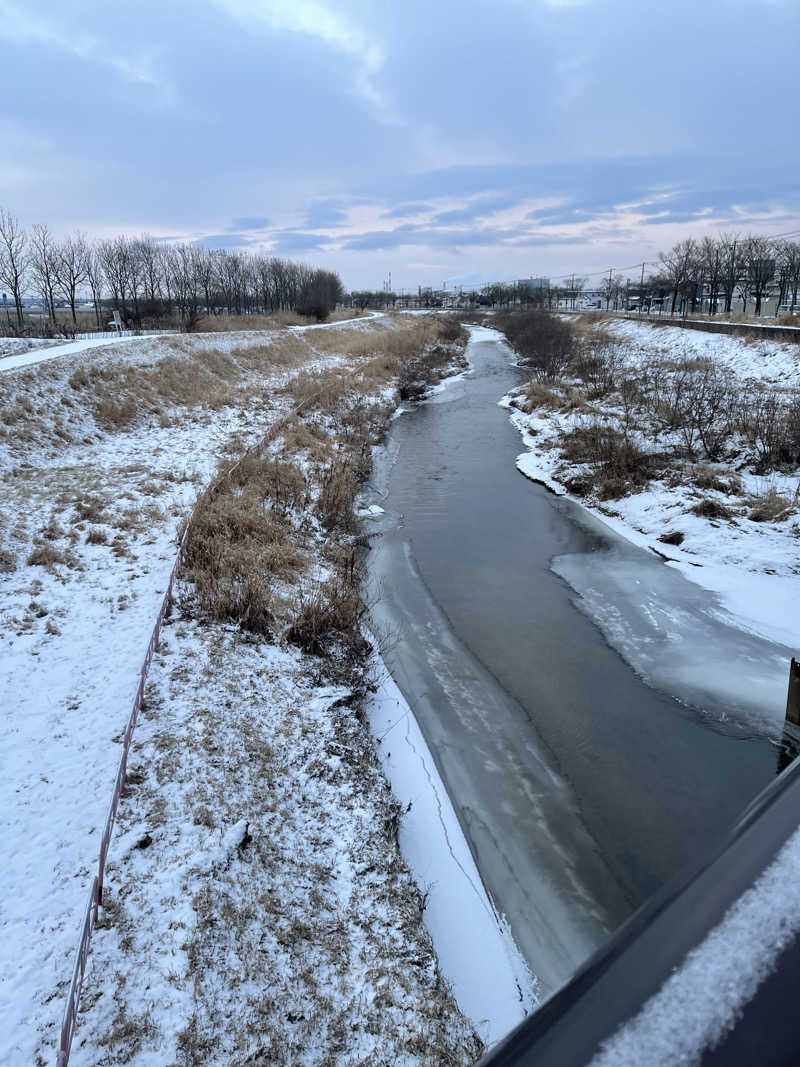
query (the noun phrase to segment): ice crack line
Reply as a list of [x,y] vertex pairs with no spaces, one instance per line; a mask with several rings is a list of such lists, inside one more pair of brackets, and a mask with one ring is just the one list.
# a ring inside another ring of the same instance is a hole
[[410,716],[406,723],[405,740],[411,750],[420,763],[434,795],[437,807],[437,813],[444,835],[448,850],[453,860],[464,876],[484,909],[492,920],[496,922],[496,914],[487,907],[485,893],[478,889],[470,875],[455,854],[449,835],[446,823],[443,817],[441,798],[423,757],[416,749],[410,738]]

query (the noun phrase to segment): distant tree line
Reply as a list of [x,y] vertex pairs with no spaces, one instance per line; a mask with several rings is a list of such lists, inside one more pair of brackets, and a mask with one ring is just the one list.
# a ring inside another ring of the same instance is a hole
[[678,303],[686,310],[694,312],[706,309],[712,315],[718,312],[730,313],[736,300],[741,300],[744,309],[752,301],[756,317],[760,315],[765,297],[774,295],[777,309],[788,303],[793,307],[797,305],[800,286],[800,242],[788,240],[774,240],[754,235],[724,234],[716,238],[706,237],[699,241],[689,238],[680,241],[668,252],[660,254],[660,270],[649,282],[651,288],[659,286],[670,299],[670,310],[674,311]]
[[[743,312],[750,305],[756,316],[761,316],[766,299],[775,300],[776,313],[782,308],[797,311],[800,288],[800,241],[778,240],[753,235],[723,234],[716,238],[684,239],[667,252],[659,254],[658,269],[647,276],[631,279],[612,271],[591,289],[607,309],[646,305],[662,307],[673,313],[678,309],[683,313],[731,313],[740,300]],[[466,307],[549,309],[582,306],[591,278],[575,274],[557,284],[528,280],[490,283],[478,289],[449,291],[420,288],[416,303],[420,306],[438,307],[445,304]],[[391,293],[367,291],[351,295],[360,306],[379,307],[410,300]]]
[[[659,269],[644,279],[627,279],[618,273],[605,276],[596,288],[607,309],[629,306],[631,302],[661,306],[673,313],[679,308],[684,313],[730,314],[740,300],[743,311],[751,304],[755,316],[761,316],[766,298],[775,300],[777,308],[797,309],[800,286],[800,241],[776,240],[753,235],[723,234],[718,237],[688,238],[678,242],[670,251],[659,253]],[[562,284],[536,287],[525,281],[489,284],[477,291],[461,293],[461,302],[474,306],[551,308],[577,305],[583,299],[589,278],[574,275]]]
[[338,273],[314,268],[287,259],[236,250],[210,250],[194,243],[164,243],[147,234],[137,237],[122,236],[92,241],[79,232],[58,240],[45,224],[34,224],[28,232],[10,212],[0,207],[0,287],[9,294],[18,327],[23,327],[25,297],[36,294],[47,317],[55,322],[57,305],[67,306],[73,323],[77,323],[77,308],[84,298],[90,300],[98,328],[102,326],[104,309],[115,309],[124,323],[137,328],[145,322],[177,317],[185,324],[192,324],[201,314],[250,314],[292,311],[324,320],[345,295]]

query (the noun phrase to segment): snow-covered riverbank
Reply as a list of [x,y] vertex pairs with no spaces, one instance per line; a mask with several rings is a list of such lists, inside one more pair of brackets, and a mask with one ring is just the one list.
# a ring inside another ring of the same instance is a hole
[[[527,449],[516,462],[521,472],[561,496],[568,496],[630,542],[658,553],[689,580],[718,595],[720,606],[742,629],[791,647],[800,643],[795,606],[800,600],[800,523],[798,519],[800,471],[759,474],[738,460],[735,471],[729,462],[706,463],[655,478],[624,495],[603,501],[569,492],[568,485],[587,471],[586,465],[568,461],[563,450],[564,435],[595,419],[606,420],[612,426],[621,416],[619,396],[596,398],[576,410],[574,399],[560,407],[557,398],[528,412],[519,409],[521,391],[502,400]],[[624,359],[634,371],[649,361],[713,360],[714,366],[757,388],[795,389],[800,383],[800,363],[797,346],[770,342],[749,343],[739,338],[624,322],[603,322],[601,326],[621,342]],[[760,500],[773,504],[774,515],[764,516],[757,507]],[[705,501],[709,515],[699,514]]]
[[[391,839],[402,819],[344,687],[320,683],[315,657],[251,640],[227,624],[205,625],[179,615],[167,627],[134,743],[131,785],[123,800],[110,853],[108,893],[93,945],[74,1052],[76,1062],[116,1062],[120,1054],[153,1065],[202,1046],[206,1062],[226,1062],[245,1045],[311,1056],[313,1049],[414,1064],[438,1048],[455,1062],[471,1063],[480,1048],[471,1023],[458,1013],[422,924],[424,904]],[[2,718],[5,929],[1,1062],[50,1058],[118,757],[118,740],[171,557],[175,526],[222,457],[236,456],[293,402],[282,390],[295,377],[351,365],[349,337],[368,376],[330,379],[335,388],[354,381],[362,395],[384,392],[380,335],[404,343],[390,321],[364,321],[353,331],[136,339],[116,349],[44,362],[9,374],[2,439],[6,506],[1,524],[3,687],[11,695]],[[228,933],[229,968],[207,954],[224,950],[215,925]],[[221,981],[227,990],[224,1026],[216,1019]],[[308,578],[314,589],[330,564],[319,564]]]
[[442,970],[462,1011],[474,1022],[484,1042],[490,1047],[524,1019],[537,1005],[536,982],[519,951],[504,918],[498,914],[487,895],[450,800],[413,711],[382,663],[376,663],[377,690],[367,705],[371,727],[377,741],[381,766],[404,812],[400,828],[400,848],[426,898],[425,924],[432,936]]

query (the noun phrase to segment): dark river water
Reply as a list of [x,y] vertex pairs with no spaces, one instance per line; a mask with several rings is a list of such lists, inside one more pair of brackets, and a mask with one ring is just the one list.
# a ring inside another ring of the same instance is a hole
[[[487,889],[545,992],[560,984],[653,891],[721,838],[760,789],[775,775],[779,757],[773,727],[760,731],[746,715],[730,717],[714,705],[713,685],[700,707],[644,682],[609,641],[553,564],[573,561],[601,573],[607,560],[663,584],[665,573],[692,615],[692,597],[706,596],[649,553],[626,545],[577,507],[524,478],[514,467],[521,440],[496,401],[522,379],[503,345],[486,339],[470,345],[472,372],[433,399],[397,417],[376,470],[371,499],[384,508],[369,557],[374,622],[385,634],[385,662],[415,713],[441,773]],[[781,650],[749,637],[739,656],[783,655]],[[720,649],[739,638],[725,627],[715,637]],[[636,631],[635,611],[627,624]]]

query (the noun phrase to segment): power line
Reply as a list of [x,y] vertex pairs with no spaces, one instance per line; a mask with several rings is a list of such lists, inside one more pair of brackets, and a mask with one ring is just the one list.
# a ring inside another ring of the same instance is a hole
[[[589,278],[604,275],[609,271],[620,273],[643,266],[658,266],[661,260],[649,261],[639,261],[629,266],[605,268],[591,272],[570,271],[562,275],[556,276],[552,276],[553,280],[564,280],[568,278],[579,277]],[[789,237],[800,236],[800,228],[780,233],[769,235],[765,235],[764,240],[775,240]]]

